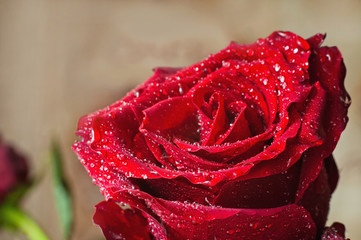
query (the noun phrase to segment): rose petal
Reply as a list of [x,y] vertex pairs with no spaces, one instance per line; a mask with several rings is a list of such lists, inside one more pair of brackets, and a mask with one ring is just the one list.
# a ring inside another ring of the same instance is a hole
[[311,149],[304,155],[300,183],[297,200],[298,200],[302,197],[303,193],[310,183],[316,179],[322,167],[323,161],[326,157],[331,155],[341,134],[345,127],[348,120],[347,114],[347,110],[350,104],[350,98],[344,87],[344,79],[346,70],[343,61],[341,54],[337,48],[320,47],[312,49],[312,53],[310,57],[310,81],[313,82],[319,81],[321,86],[326,90],[326,102],[321,121],[322,127],[324,130],[324,139],[322,145],[316,148]]
[[324,228],[326,222],[329,209],[329,204],[331,196],[331,193],[328,180],[327,172],[325,168],[323,167],[318,176],[316,180],[310,184],[308,188],[305,192],[302,198],[298,203],[299,204],[306,208],[311,215],[317,227],[318,231],[318,235],[320,235],[320,231]]
[[96,210],[93,219],[94,223],[98,225],[102,229],[103,233],[107,240],[127,239],[142,240],[152,239],[150,235],[147,227],[148,223],[147,219],[143,216],[139,210],[123,209],[118,206],[118,204],[112,201],[107,202],[103,201],[95,206]]
[[286,171],[281,173],[260,178],[255,178],[247,180],[232,180],[223,185],[214,201],[214,205],[229,208],[252,208],[250,209],[270,208],[282,206],[290,204],[294,202],[300,170],[300,163],[296,163]]
[[174,179],[153,179],[141,180],[137,181],[137,185],[141,188],[139,189],[155,197],[165,199],[165,200],[187,202],[193,202],[205,205],[210,205],[213,201],[215,194],[218,190],[216,186],[211,188],[198,184],[197,185],[193,184],[186,179],[182,177],[178,177]]
[[[315,239],[316,229],[312,219],[305,209],[294,204],[272,209],[237,209],[214,207],[206,207],[202,205],[176,202],[158,199],[139,191],[132,191],[131,195],[120,194],[117,199],[134,207],[138,208],[150,213],[154,213],[159,217],[163,224],[168,239],[222,239],[226,236],[232,239],[267,239],[271,238],[280,239]],[[143,199],[141,204],[133,198]]]
[[[220,94],[218,94],[218,106],[212,125],[210,129],[209,134],[207,134],[206,138],[202,144],[203,145],[213,145],[217,140],[220,134],[224,133],[226,131],[225,126],[228,126],[229,124],[228,118],[227,118],[224,105],[224,97]],[[202,127],[201,130],[202,132]]]
[[324,160],[324,165],[326,169],[328,177],[329,185],[331,193],[335,191],[338,182],[339,176],[338,169],[335,161],[332,155],[330,156]]

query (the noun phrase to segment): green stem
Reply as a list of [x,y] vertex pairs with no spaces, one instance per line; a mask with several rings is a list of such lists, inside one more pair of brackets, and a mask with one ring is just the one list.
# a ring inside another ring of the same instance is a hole
[[22,231],[29,239],[30,240],[49,240],[49,239],[37,223],[36,223],[27,215],[18,208],[14,206],[6,204],[3,204],[0,208],[0,222],[6,226],[13,229],[18,229]]

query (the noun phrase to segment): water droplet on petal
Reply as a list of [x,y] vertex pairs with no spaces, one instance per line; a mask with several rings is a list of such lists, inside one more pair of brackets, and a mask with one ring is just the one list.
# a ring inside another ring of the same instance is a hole
[[280,69],[280,65],[276,63],[274,66],[273,66],[275,71],[278,72]]
[[179,85],[179,89],[178,89],[180,94],[183,95],[184,94],[183,90],[182,85]]
[[331,57],[329,53],[327,53],[326,56],[327,60],[330,61],[331,61]]
[[280,82],[284,82],[285,81],[285,77],[281,75],[279,76],[278,77],[278,78]]
[[254,50],[252,49],[247,49],[247,51],[246,51],[248,56],[253,56],[254,54]]

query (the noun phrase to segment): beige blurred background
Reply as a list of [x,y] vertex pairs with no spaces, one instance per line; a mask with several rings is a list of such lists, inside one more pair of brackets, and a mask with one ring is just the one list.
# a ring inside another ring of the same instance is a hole
[[[120,99],[126,92],[152,75],[151,69],[156,66],[186,66],[198,61],[228,45],[231,40],[243,43],[250,43],[261,37],[265,37],[275,30],[290,30],[306,38],[318,32],[327,33],[326,45],[337,45],[343,54],[347,68],[346,86],[352,97],[352,103],[349,114],[350,121],[335,151],[335,156],[340,169],[341,179],[332,200],[329,222],[338,221],[345,223],[348,236],[354,240],[361,239],[361,229],[359,221],[361,214],[361,97],[361,0],[329,1],[292,1],[288,0],[262,1],[236,1],[232,0],[216,1],[176,1],[66,0],[0,0],[0,131],[3,139],[14,144],[31,159],[34,174],[44,174],[39,184],[28,196],[23,203],[25,208],[41,224],[53,240],[62,239],[51,187],[50,168],[47,155],[51,139],[55,138],[60,141],[65,160],[66,175],[70,183],[75,203],[74,210],[75,216],[73,240],[96,240],[103,236],[98,228],[92,225],[93,206],[103,199],[72,151],[71,146],[75,139],[74,133],[78,118]],[[12,239],[13,235],[0,231],[0,238]]]

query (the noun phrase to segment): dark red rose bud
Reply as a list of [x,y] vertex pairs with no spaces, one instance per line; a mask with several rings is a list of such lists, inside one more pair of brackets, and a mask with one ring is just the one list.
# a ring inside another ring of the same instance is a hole
[[[306,40],[290,32],[275,32],[268,37],[247,45],[232,43],[226,48],[202,61],[186,68],[156,68],[153,76],[117,102],[101,110],[83,117],[79,121],[77,134],[82,140],[74,144],[73,149],[107,200],[112,202],[98,204],[94,220],[102,229],[107,239],[118,239],[125,235],[130,239],[175,239],[315,239],[322,235],[329,210],[329,200],[338,182],[338,172],[332,153],[348,120],[347,115],[350,99],[344,87],[345,67],[340,53],[336,47],[321,47],[325,35],[318,34]],[[115,202],[128,204],[132,210],[122,210]],[[129,226],[132,220],[140,231],[133,231]]]
[[28,167],[25,158],[14,150],[11,146],[6,145],[0,141],[0,202],[3,201],[7,194],[17,186],[17,185],[26,181],[28,172]]
[[326,227],[321,237],[321,240],[350,240],[345,238],[345,228],[343,224],[336,222],[332,224],[331,227]]

